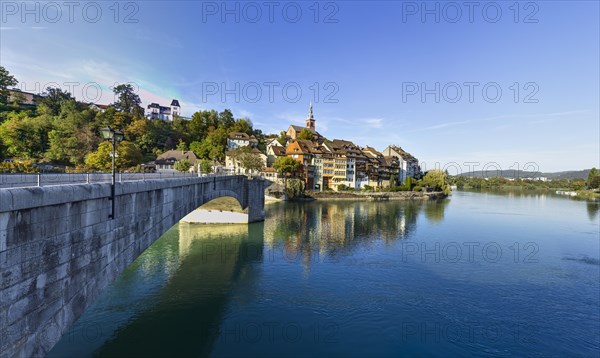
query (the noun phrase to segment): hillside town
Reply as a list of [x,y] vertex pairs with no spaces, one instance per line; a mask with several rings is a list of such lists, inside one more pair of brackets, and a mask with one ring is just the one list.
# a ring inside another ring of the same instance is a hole
[[[373,146],[362,147],[346,139],[329,139],[318,131],[317,122],[311,102],[304,126],[290,124],[287,129],[283,128],[279,134],[264,135],[260,130],[253,129],[250,120],[234,120],[230,112],[223,112],[218,115],[229,114],[232,125],[225,128],[226,141],[223,146],[213,145],[208,140],[203,153],[210,150],[210,154],[200,154],[201,149],[189,139],[187,143],[180,138],[180,145],[165,143],[164,150],[155,149],[156,156],[149,159],[147,153],[141,162],[135,163],[141,170],[163,172],[196,172],[200,175],[223,174],[241,174],[259,176],[272,181],[281,183],[289,178],[301,179],[306,190],[321,191],[357,190],[382,188],[405,184],[408,178],[418,179],[422,176],[418,159],[397,145],[388,145],[380,151]],[[145,108],[138,106],[129,111],[133,113],[133,123],[143,117],[150,123],[156,121],[175,126],[178,121],[188,125],[194,119],[182,117],[182,109],[178,99],[173,99],[169,105],[150,103]],[[51,105],[51,98],[46,94],[33,94],[15,88],[8,90],[7,102],[24,106],[37,107],[41,104]],[[81,108],[97,113],[99,117],[117,118],[119,102],[109,105],[94,103],[78,103]],[[94,168],[90,155],[85,154],[86,168]],[[59,110],[64,101],[69,99],[68,93],[57,92],[64,97],[59,104]],[[277,164],[287,157],[287,170]],[[207,125],[209,133],[216,133],[215,125]],[[220,139],[212,141],[217,143]]]
[[[298,162],[296,170],[288,175],[304,181],[306,190],[322,191],[327,189],[338,190],[374,188],[381,188],[405,183],[408,177],[419,179],[421,175],[418,159],[397,145],[389,145],[380,151],[371,146],[361,147],[348,140],[340,139],[328,140],[316,130],[316,121],[311,103],[304,127],[290,124],[284,135],[278,137],[273,135],[267,137],[264,152],[258,149],[259,142],[256,136],[241,132],[232,132],[228,133],[225,163],[213,163],[211,172],[234,174],[255,174],[271,181],[282,182],[285,176],[273,166],[278,158],[285,157],[291,158]],[[192,165],[191,170],[197,170],[199,162],[192,151],[183,151],[171,150],[158,157],[154,163],[158,171],[173,171],[175,163],[182,160],[189,160]],[[261,160],[262,164],[260,169],[247,169],[235,155],[243,148]]]

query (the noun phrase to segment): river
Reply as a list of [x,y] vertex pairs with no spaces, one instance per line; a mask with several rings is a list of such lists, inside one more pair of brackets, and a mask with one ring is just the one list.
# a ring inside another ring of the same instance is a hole
[[265,223],[237,226],[176,225],[147,250],[111,285],[52,350],[48,357],[177,356],[473,356],[600,356],[600,205],[542,194],[458,192],[439,202],[359,202],[349,201],[270,204]]

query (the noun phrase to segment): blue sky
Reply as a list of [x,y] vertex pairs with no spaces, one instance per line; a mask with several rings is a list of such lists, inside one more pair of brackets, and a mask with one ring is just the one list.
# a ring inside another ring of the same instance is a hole
[[543,172],[600,167],[599,58],[599,2],[593,1],[500,2],[475,2],[472,8],[465,2],[348,1],[330,2],[261,2],[139,1],[115,2],[77,2],[71,7],[63,2],[26,2],[3,2],[1,6],[0,63],[16,76],[25,90],[33,91],[53,82],[65,89],[72,85],[74,95],[81,100],[97,98],[96,82],[102,89],[98,103],[111,103],[110,87],[116,82],[135,82],[144,105],[157,101],[165,104],[178,97],[187,116],[199,109],[232,109],[237,117],[249,117],[257,127],[270,134],[286,129],[289,124],[304,124],[309,102],[313,101],[318,130],[328,138],[342,138],[381,149],[390,144],[398,144],[427,164],[427,168],[455,162],[466,172],[470,161],[478,163],[477,170],[487,163],[498,163],[502,169],[521,169],[529,162]]

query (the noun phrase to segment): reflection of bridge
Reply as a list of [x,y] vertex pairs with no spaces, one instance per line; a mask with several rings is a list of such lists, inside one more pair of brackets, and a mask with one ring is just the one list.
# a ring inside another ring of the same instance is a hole
[[111,220],[110,184],[91,184],[13,189],[0,189],[0,324],[0,351],[3,356],[20,356],[45,355],[66,330],[114,279],[125,268],[166,231],[187,214],[208,201],[225,196],[233,196],[248,213],[249,222],[264,220],[264,195],[265,181],[248,179],[242,176],[171,179],[116,183],[115,218]]

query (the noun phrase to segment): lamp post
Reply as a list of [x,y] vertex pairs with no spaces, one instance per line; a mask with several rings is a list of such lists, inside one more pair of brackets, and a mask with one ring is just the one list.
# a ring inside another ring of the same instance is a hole
[[109,216],[110,219],[114,219],[115,209],[115,194],[116,172],[116,161],[115,163],[116,155],[116,145],[124,139],[124,134],[118,130],[114,130],[109,125],[108,127],[102,128],[101,131],[103,139],[111,141],[112,145],[112,173],[111,196],[111,200],[112,204],[111,209],[111,213]]

